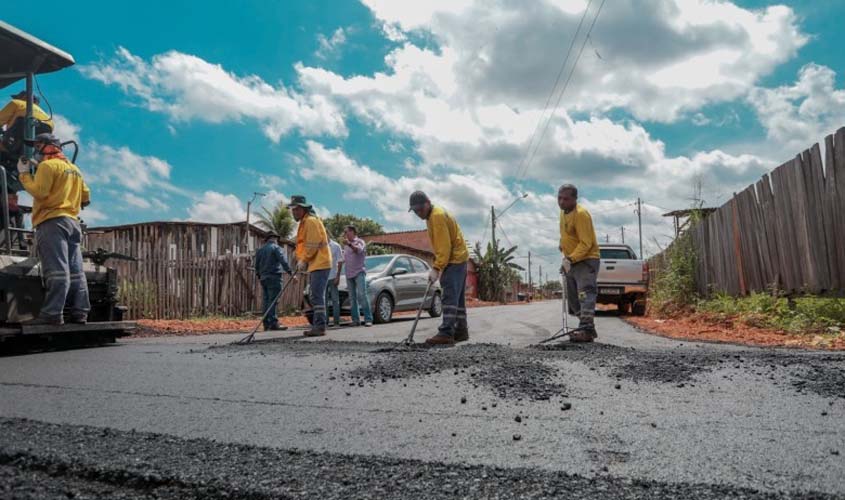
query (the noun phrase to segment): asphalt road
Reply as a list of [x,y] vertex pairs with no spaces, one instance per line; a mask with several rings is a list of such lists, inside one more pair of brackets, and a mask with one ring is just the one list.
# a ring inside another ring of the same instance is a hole
[[[65,498],[68,492],[94,498],[268,498],[279,496],[314,498],[401,497],[405,498],[550,497],[567,494],[581,498],[764,498],[800,496],[845,497],[845,362],[842,355],[674,341],[637,332],[614,316],[598,317],[599,342],[590,346],[562,343],[544,350],[534,345],[561,327],[559,302],[470,310],[471,341],[456,348],[386,353],[372,352],[406,336],[412,322],[407,319],[371,328],[333,330],[326,338],[304,340],[297,331],[261,337],[251,346],[229,346],[237,335],[130,340],[114,346],[0,358],[0,497]],[[423,319],[417,333],[418,341],[435,332],[437,320]]]

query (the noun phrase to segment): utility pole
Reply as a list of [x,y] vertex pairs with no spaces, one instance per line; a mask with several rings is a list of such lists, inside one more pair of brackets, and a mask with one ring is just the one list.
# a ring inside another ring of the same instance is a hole
[[637,203],[637,209],[639,232],[639,258],[642,259],[644,258],[643,251],[642,227],[641,201],[641,200],[638,196]]
[[625,230],[624,226],[621,226],[621,236],[622,244],[626,243],[625,242]]
[[529,291],[528,294],[529,300],[533,292],[532,282],[531,269],[531,253],[532,252],[528,251],[528,287]]
[[248,201],[247,205],[246,216],[246,223],[245,234],[246,242],[245,251],[248,252],[249,250],[250,224],[250,212],[252,203],[259,197],[267,196],[264,193],[254,192],[252,198]]
[[499,288],[498,255],[498,244],[496,238],[496,218],[495,207],[491,205],[491,226],[492,244],[494,253],[493,258],[493,289],[495,300],[499,301],[500,297]]
[[606,234],[606,243],[609,243],[609,234]]
[[539,265],[538,278],[539,281],[538,286],[540,288],[542,297],[545,297],[545,290],[543,289],[542,274],[542,265]]

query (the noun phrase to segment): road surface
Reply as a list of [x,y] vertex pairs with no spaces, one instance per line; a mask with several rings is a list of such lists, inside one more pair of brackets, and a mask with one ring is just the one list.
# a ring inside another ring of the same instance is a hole
[[[127,340],[111,347],[0,357],[0,497],[64,498],[68,495],[119,498],[369,498],[378,495],[394,498],[539,498],[569,495],[575,498],[704,498],[845,497],[845,356],[828,353],[749,348],[672,340],[639,333],[615,316],[598,317],[599,342],[589,345],[560,344],[543,350],[535,345],[560,327],[560,302],[471,309],[471,341],[456,348],[386,353],[373,352],[407,336],[409,319],[370,328],[341,328],[320,339],[304,339],[298,330],[263,337],[250,346],[229,346],[238,334]],[[419,323],[418,341],[435,332],[438,320],[425,318]]]

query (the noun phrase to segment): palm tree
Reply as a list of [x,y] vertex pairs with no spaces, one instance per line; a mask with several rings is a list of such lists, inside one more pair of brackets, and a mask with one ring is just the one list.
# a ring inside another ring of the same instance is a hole
[[500,248],[497,242],[488,242],[486,252],[482,253],[480,244],[476,243],[473,254],[478,265],[479,279],[479,291],[482,299],[502,301],[504,297],[503,293],[505,288],[519,278],[517,271],[521,271],[525,269],[514,262],[514,253],[518,247],[514,246],[508,249]]
[[294,225],[294,220],[290,211],[284,203],[280,202],[272,211],[262,206],[263,213],[257,214],[257,225],[261,226],[264,230],[276,232],[282,239],[289,239],[291,235]]

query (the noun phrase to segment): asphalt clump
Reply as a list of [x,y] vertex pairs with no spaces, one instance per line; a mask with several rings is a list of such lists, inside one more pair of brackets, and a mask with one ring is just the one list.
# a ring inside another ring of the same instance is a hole
[[779,499],[800,496],[822,499],[833,498],[822,493],[806,492],[773,493],[722,485],[646,481],[617,478],[607,474],[591,477],[539,470],[430,462],[382,457],[337,454],[220,443],[202,439],[185,439],[156,434],[107,430],[85,426],[59,425],[16,419],[0,419],[0,497],[32,499],[52,498],[183,499],[251,499],[292,498],[313,499],[404,498],[408,499],[453,498],[527,499],[563,497],[586,499],[668,499],[672,498],[705,499]]
[[558,369],[546,363],[544,357],[530,351],[514,349],[492,344],[473,344],[450,349],[436,349],[405,351],[381,354],[369,360],[368,364],[354,368],[345,375],[353,382],[374,384],[383,380],[401,380],[447,373],[460,377],[474,386],[486,387],[500,398],[546,401],[565,392],[564,385],[556,381]]

